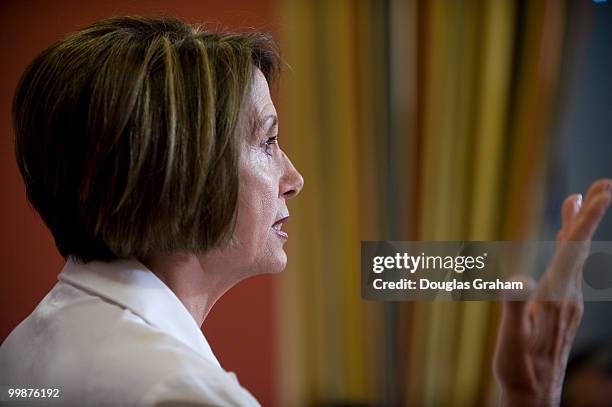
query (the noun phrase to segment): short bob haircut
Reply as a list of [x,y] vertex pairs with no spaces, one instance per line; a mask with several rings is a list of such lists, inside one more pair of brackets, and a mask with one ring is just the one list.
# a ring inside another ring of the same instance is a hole
[[115,17],[97,22],[54,43],[34,60],[25,71],[17,88],[13,103],[16,159],[25,183],[27,196],[52,233],[60,253],[84,262],[179,252],[203,252],[229,241],[235,222],[238,194],[238,164],[241,141],[247,128],[244,123],[255,70],[259,68],[270,83],[277,77],[280,63],[276,45],[269,35],[260,33],[225,33],[204,31],[172,18]]

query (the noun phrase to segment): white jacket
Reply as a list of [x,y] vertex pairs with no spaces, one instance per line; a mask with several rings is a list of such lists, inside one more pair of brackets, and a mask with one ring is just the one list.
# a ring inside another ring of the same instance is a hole
[[253,396],[239,384],[234,374],[223,370],[197,324],[183,304],[166,285],[141,263],[135,260],[127,260],[81,264],[69,259],[58,277],[58,282],[31,314],[9,335],[0,348],[0,385],[19,388],[60,388],[60,398],[51,405],[82,406],[146,406],[182,404],[224,406],[260,406]]

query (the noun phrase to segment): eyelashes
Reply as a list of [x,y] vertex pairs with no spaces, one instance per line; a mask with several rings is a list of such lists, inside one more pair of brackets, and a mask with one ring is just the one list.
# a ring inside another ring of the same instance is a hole
[[270,156],[272,156],[273,155],[271,150],[273,147],[278,145],[278,136],[274,136],[269,138],[264,142],[264,149],[266,154]]

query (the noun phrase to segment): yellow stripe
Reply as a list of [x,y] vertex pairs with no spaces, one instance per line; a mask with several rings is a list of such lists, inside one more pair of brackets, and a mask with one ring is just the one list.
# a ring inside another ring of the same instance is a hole
[[318,373],[321,365],[320,350],[322,341],[320,325],[323,312],[318,301],[317,283],[321,269],[318,234],[320,223],[320,183],[318,141],[313,135],[319,132],[316,117],[316,95],[311,85],[314,81],[314,46],[312,42],[312,9],[306,2],[291,0],[282,3],[282,16],[292,24],[282,24],[281,45],[287,66],[282,79],[279,109],[281,133],[287,134],[279,141],[305,179],[305,186],[298,199],[290,203],[291,215],[291,228],[297,232],[292,235],[300,238],[286,244],[289,259],[287,269],[279,279],[280,294],[279,303],[281,349],[279,387],[280,405],[301,405],[307,400],[316,399],[319,392]]

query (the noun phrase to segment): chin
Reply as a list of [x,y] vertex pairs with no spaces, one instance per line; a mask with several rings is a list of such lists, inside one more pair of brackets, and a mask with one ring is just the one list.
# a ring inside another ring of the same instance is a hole
[[276,253],[269,259],[268,264],[260,271],[264,274],[277,274],[282,272],[286,268],[287,262],[287,256],[284,250],[281,249]]
[[242,278],[247,278],[253,276],[265,274],[276,274],[280,273],[285,269],[287,262],[287,256],[283,249],[281,249],[274,253],[269,253],[262,258],[262,257],[255,261],[245,268],[246,272]]
[[287,262],[287,256],[283,249],[275,258],[273,262],[270,266],[266,273],[270,274],[274,274],[281,273],[286,268]]

